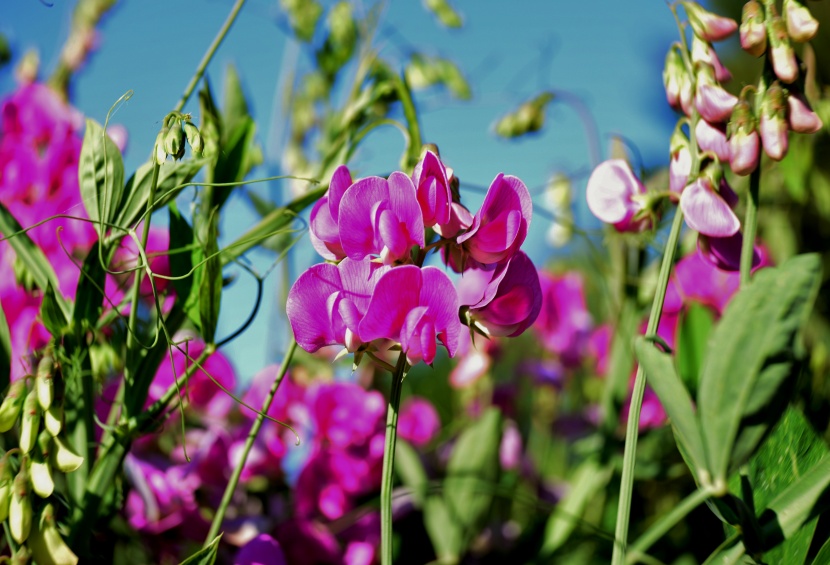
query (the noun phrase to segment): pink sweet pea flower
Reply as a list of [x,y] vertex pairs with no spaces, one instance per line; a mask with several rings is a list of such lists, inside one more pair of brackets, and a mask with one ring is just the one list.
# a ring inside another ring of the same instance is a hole
[[376,432],[386,412],[386,404],[381,394],[376,391],[367,391],[355,383],[337,382],[312,387],[304,402],[310,406],[316,425],[317,434],[334,448],[345,449],[352,445],[360,445],[370,440]]
[[722,123],[712,124],[702,119],[698,121],[695,130],[696,140],[701,151],[714,153],[717,158],[723,163],[729,162],[731,157],[731,152],[730,145],[726,136],[726,125]]
[[416,447],[422,447],[430,442],[437,434],[441,427],[441,421],[435,408],[426,398],[411,396],[403,404],[400,411],[398,423],[398,435]]
[[426,151],[423,157],[415,167],[412,178],[416,190],[418,202],[421,208],[425,227],[431,227],[437,224],[442,226],[450,223],[452,200],[452,194],[446,168],[437,155],[430,151]]
[[512,470],[518,468],[521,461],[523,443],[517,424],[512,420],[507,420],[504,427],[504,431],[501,440],[499,450],[499,458],[502,468],[506,470]]
[[532,214],[532,200],[526,185],[516,177],[499,173],[491,183],[481,208],[476,214],[469,230],[457,238],[457,243],[462,245],[472,258],[482,264],[491,264],[503,261],[517,252],[525,239],[530,225]]
[[589,178],[586,190],[586,197],[589,208],[594,215],[602,221],[612,225],[619,231],[638,231],[647,224],[648,220],[635,219],[640,211],[644,209],[646,188],[634,174],[627,162],[621,159],[612,159],[604,162],[596,167]]
[[541,309],[542,301],[541,289],[536,268],[524,252],[519,251],[507,261],[493,265],[474,265],[465,270],[458,285],[459,300],[462,306],[469,306],[468,317],[490,335],[514,337],[522,333],[535,322]]
[[788,108],[787,119],[790,127],[794,132],[811,134],[820,131],[823,126],[823,122],[811,108],[809,103],[801,92],[790,90],[787,98]]
[[767,34],[766,27],[764,23],[764,14],[762,6],[755,0],[751,0],[744,5],[742,13],[742,21],[740,27],[740,41],[742,48],[755,57],[759,57],[766,51],[767,41]]
[[353,184],[350,173],[346,165],[342,165],[334,171],[327,193],[319,200],[315,204],[310,214],[309,230],[311,243],[321,256],[325,259],[335,261],[342,259],[346,256],[340,241],[339,222],[340,203],[345,192]]
[[700,64],[697,73],[697,85],[694,102],[696,108],[704,120],[714,123],[726,121],[730,116],[738,98],[725,90],[717,83],[714,70],[711,65]]
[[721,181],[721,192],[716,192],[713,187],[711,179],[703,175],[684,189],[680,199],[680,206],[689,227],[705,235],[716,237],[726,237],[734,234],[740,229],[740,222],[735,214],[729,201],[734,197],[734,192],[726,185],[725,181]]
[[708,11],[695,2],[689,1],[682,1],[681,3],[686,11],[690,23],[695,35],[707,41],[713,42],[725,39],[737,30],[738,26],[737,22],[729,18],[723,17]]
[[340,204],[339,221],[340,240],[347,257],[357,261],[369,256],[380,256],[384,263],[388,265],[408,257],[412,246],[417,245],[423,247],[425,243],[423,217],[412,180],[402,172],[393,172],[388,180],[380,177],[370,177],[358,180],[344,194]]
[[419,268],[410,264],[388,270],[377,282],[364,318],[360,323],[359,334],[362,341],[369,342],[375,339],[386,338],[400,343],[410,365],[423,361],[428,364],[432,363],[436,354],[436,337],[447,348],[450,358],[454,355],[458,346],[461,324],[458,318],[459,301],[456,290],[448,276],[436,267]]
[[543,300],[541,312],[534,327],[540,335],[543,345],[558,356],[564,365],[569,368],[578,367],[587,350],[593,324],[591,316],[587,309],[582,278],[577,272],[556,276],[542,272],[540,278]]
[[355,351],[361,343],[358,337],[358,327],[366,311],[377,281],[389,268],[370,261],[356,261],[346,258],[337,266],[326,263],[314,265],[300,276],[289,291],[286,307],[288,317],[298,345],[308,352],[314,352],[326,345],[343,344],[351,351]]
[[249,541],[238,551],[233,561],[233,565],[287,565],[286,559],[278,542],[268,534],[263,533]]
[[696,35],[693,35],[692,42],[692,49],[691,56],[693,65],[697,63],[705,63],[713,67],[717,81],[724,83],[730,81],[732,76],[729,70],[723,66],[712,45],[707,41],[700,38]]

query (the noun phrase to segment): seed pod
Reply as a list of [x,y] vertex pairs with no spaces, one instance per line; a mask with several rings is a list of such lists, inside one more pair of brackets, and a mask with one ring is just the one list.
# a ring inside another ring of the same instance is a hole
[[35,451],[30,467],[30,481],[35,492],[42,498],[48,498],[54,490],[54,481],[52,475],[51,466],[48,461],[48,456],[51,449],[51,435],[45,430],[38,435],[38,447]]
[[20,432],[19,447],[23,453],[28,453],[34,446],[37,436],[40,420],[40,411],[38,405],[36,389],[32,389],[28,394],[24,402],[20,428]]
[[25,378],[12,383],[6,396],[0,406],[0,433],[10,430],[18,420],[25,396],[26,388],[26,383]]
[[68,473],[76,470],[83,464],[84,458],[76,453],[64,443],[60,437],[54,437],[53,442],[52,449],[50,453],[50,460],[54,467],[57,467],[62,473]]
[[38,520],[33,526],[31,534],[28,541],[28,545],[36,562],[40,565],[74,565],[78,564],[78,558],[66,544],[60,534],[55,523],[53,506],[48,503],[44,508]]
[[35,388],[37,392],[37,399],[41,409],[45,411],[49,409],[54,399],[54,383],[53,379],[54,359],[49,355],[45,355],[39,362],[35,380]]
[[56,403],[55,402],[43,415],[44,424],[47,431],[53,436],[57,436],[60,432],[62,428],[63,412],[63,407]]
[[28,491],[29,487],[28,468],[24,457],[20,470],[14,480],[10,505],[9,508],[9,524],[12,537],[17,543],[23,543],[28,537],[31,529],[32,521],[32,509]]
[[204,150],[204,141],[197,127],[192,122],[188,121],[184,123],[184,132],[188,142],[195,153],[202,153]]

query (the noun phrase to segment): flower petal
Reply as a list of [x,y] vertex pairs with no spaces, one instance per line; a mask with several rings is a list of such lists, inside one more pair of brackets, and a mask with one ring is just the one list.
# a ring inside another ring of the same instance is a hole
[[687,224],[693,229],[703,234],[716,237],[724,237],[732,235],[740,229],[740,223],[737,217],[727,203],[709,185],[709,181],[705,179],[699,179],[686,187],[680,198],[680,206],[684,214]]

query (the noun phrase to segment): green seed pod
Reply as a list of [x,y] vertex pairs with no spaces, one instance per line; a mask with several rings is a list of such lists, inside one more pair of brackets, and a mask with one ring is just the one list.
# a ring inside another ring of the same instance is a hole
[[168,155],[172,155],[175,159],[180,159],[184,152],[184,134],[181,126],[181,122],[176,121],[168,130],[164,137],[164,149]]
[[50,460],[54,467],[57,467],[62,473],[68,473],[76,470],[83,464],[84,458],[76,453],[64,443],[60,437],[54,437],[53,442],[52,449],[50,453]]
[[49,452],[51,450],[52,438],[48,431],[44,430],[38,435],[38,447],[35,451],[30,466],[30,481],[34,491],[42,498],[48,498],[52,493],[54,489],[54,481],[52,475],[51,466],[48,461]]
[[167,155],[164,148],[164,135],[167,128],[163,128],[158,134],[154,146],[153,157],[157,165],[163,165],[166,160]]
[[78,558],[66,544],[60,534],[55,524],[54,511],[51,504],[46,504],[39,518],[33,527],[27,544],[30,548],[35,561],[40,565],[74,565],[78,564]]
[[57,436],[60,432],[62,428],[63,412],[63,407],[56,403],[55,403],[43,414],[43,418],[46,430],[53,436]]
[[45,355],[39,362],[35,380],[35,388],[37,392],[37,399],[41,409],[45,411],[49,409],[54,399],[54,383],[53,379],[54,359],[49,355]]
[[33,447],[36,441],[40,420],[40,412],[38,404],[36,389],[32,389],[26,397],[23,407],[23,413],[21,418],[19,447],[23,453],[28,453]]
[[189,143],[193,151],[201,154],[204,150],[204,141],[197,127],[192,122],[188,121],[184,123],[184,132]]
[[0,433],[10,430],[18,420],[26,391],[26,383],[25,378],[12,383],[6,396],[0,406]]
[[14,480],[11,499],[9,509],[9,524],[12,537],[17,543],[21,544],[28,538],[32,524],[32,509],[28,491],[29,487],[28,471],[25,457],[21,464],[21,468]]

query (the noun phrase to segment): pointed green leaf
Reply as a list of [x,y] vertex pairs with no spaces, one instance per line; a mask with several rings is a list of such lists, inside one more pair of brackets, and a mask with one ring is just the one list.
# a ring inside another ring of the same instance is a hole
[[452,564],[457,563],[463,548],[463,534],[461,526],[449,511],[447,503],[443,497],[438,495],[428,496],[424,504],[424,525],[432,543],[433,548],[440,563]]
[[416,508],[421,508],[423,505],[428,483],[427,475],[419,456],[417,452],[409,443],[398,437],[395,453],[395,460],[394,469],[401,481],[409,490],[414,504]]
[[812,562],[812,565],[830,565],[830,538],[828,538],[821,547]]
[[220,533],[207,545],[183,561],[182,561],[180,565],[212,565],[215,563],[217,555],[219,541],[221,540],[222,534]]
[[214,208],[211,212],[208,222],[206,238],[203,243],[206,260],[203,275],[199,289],[199,310],[202,336],[206,344],[214,344],[215,332],[218,321],[223,282],[221,260],[218,254],[219,250],[218,243],[218,223],[219,217],[218,208]]
[[696,394],[698,387],[702,362],[705,356],[708,340],[714,324],[714,315],[708,307],[692,302],[684,312],[679,325],[676,353],[678,372],[692,396]]
[[47,330],[55,337],[63,335],[69,327],[69,322],[60,305],[57,299],[54,287],[49,283],[44,291],[40,309],[40,316],[43,323]]
[[101,245],[99,241],[92,247],[83,264],[76,292],[76,301],[73,311],[73,320],[77,330],[82,331],[87,328],[95,326],[101,314],[104,295],[103,291],[106,280],[106,273],[102,266]]
[[233,64],[228,64],[225,71],[223,95],[222,116],[223,129],[228,132],[233,132],[241,121],[250,117],[250,113],[237,70]]
[[[78,167],[78,173],[80,192],[89,218],[94,221],[108,223],[113,220],[121,202],[124,188],[124,169],[121,153],[100,124],[88,117]],[[107,226],[96,223],[95,227],[100,237],[109,230]]]
[[[805,321],[815,297],[820,279],[820,262],[817,254],[796,256],[779,267],[760,270],[747,287],[739,292],[729,305],[710,338],[707,356],[703,364],[698,400],[698,412],[709,469],[716,488],[725,487],[729,471],[750,456],[767,427],[775,421],[770,412],[763,413],[764,409],[784,408],[775,403],[777,394],[795,367],[799,356],[797,335]],[[742,422],[752,425],[746,428],[747,434],[736,452],[739,436],[742,432]],[[748,418],[756,414],[763,415],[753,421]]]
[[692,472],[699,478],[701,472],[708,468],[700,428],[695,414],[691,397],[676,372],[671,356],[657,349],[654,344],[642,337],[638,337],[635,342],[636,355],[643,367],[648,382],[657,395],[668,415],[679,444],[681,444],[685,454],[688,458],[687,462],[693,465]]
[[[220,154],[213,169],[212,182],[220,183],[237,182],[242,181],[254,166],[258,165],[260,160],[257,153],[254,149],[255,123],[250,117],[243,117],[238,122],[235,128],[229,131],[227,138],[223,138]],[[233,187],[214,187],[212,205],[221,206],[230,195]]]
[[184,309],[189,319],[193,322],[198,330],[201,326],[201,320],[199,314],[199,293],[204,267],[200,267],[191,273],[193,266],[204,260],[204,255],[200,246],[194,245],[194,238],[193,231],[186,219],[182,217],[174,201],[168,205],[169,217],[169,247],[171,251],[169,258],[171,276],[184,278],[172,280],[177,296],[177,300],[184,303]]

